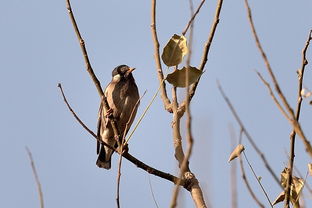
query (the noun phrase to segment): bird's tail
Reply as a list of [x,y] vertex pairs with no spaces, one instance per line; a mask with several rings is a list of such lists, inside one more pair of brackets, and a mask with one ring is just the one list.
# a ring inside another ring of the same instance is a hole
[[96,160],[96,165],[100,168],[104,168],[108,170],[109,169],[111,168],[111,156],[112,154],[109,150],[107,154],[104,147],[104,145],[101,145],[100,150],[97,161]]

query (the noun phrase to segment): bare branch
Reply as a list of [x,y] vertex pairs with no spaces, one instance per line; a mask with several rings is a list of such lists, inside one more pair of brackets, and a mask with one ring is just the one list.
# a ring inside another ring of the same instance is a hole
[[235,109],[229,99],[226,95],[221,86],[219,82],[217,82],[219,90],[226,103],[231,111],[231,112],[236,120],[240,126],[243,132],[246,136],[248,140],[251,144],[252,146],[255,150],[262,160],[265,166],[272,176],[278,185],[282,188],[281,183],[280,185],[279,179],[269,164],[265,156],[258,147],[251,136],[246,129],[238,115]]
[[[297,102],[296,113],[295,118],[297,122],[299,121],[301,106],[302,101],[302,97],[301,93],[303,84],[303,79],[305,68],[305,67],[308,63],[307,59],[306,58],[306,52],[309,46],[310,42],[312,38],[311,36],[312,30],[310,30],[306,43],[302,51],[302,62],[301,67],[298,71],[298,83]],[[289,207],[290,195],[292,179],[294,163],[295,152],[294,154],[295,148],[295,141],[296,133],[295,129],[293,129],[290,135],[290,148],[289,165],[288,169],[289,169],[287,177],[287,183],[285,191],[285,207],[287,208]]]
[[252,17],[251,10],[248,3],[248,0],[245,0],[245,5],[247,10],[249,23],[258,48],[265,63],[268,72],[273,82],[275,89],[281,100],[284,106],[288,112],[291,119],[289,121],[293,127],[295,131],[301,138],[305,146],[306,151],[312,158],[312,147],[309,141],[305,136],[303,131],[300,125],[296,119],[295,115],[293,111],[281,90],[269,62],[267,57],[260,43],[260,41],[256,32]]
[[154,202],[156,207],[159,208],[158,204],[155,197],[153,189],[151,182],[150,175],[148,175],[149,183],[149,185],[152,196]]
[[66,0],[68,13],[75,31],[77,37],[80,44],[80,45],[83,55],[86,67],[87,70],[97,89],[98,93],[100,96],[101,97],[104,95],[100,82],[97,78],[93,71],[91,64],[89,60],[87,51],[85,45],[85,43],[81,35],[77,24],[71,7],[70,0]]
[[283,107],[282,107],[280,103],[274,94],[272,89],[270,85],[257,70],[256,72],[257,74],[260,79],[267,88],[268,89],[271,96],[273,100],[277,106],[278,108],[285,117],[289,120],[290,120],[290,119],[288,115],[285,111]]
[[273,206],[268,196],[268,195],[263,186],[261,183],[260,179],[259,179],[250,163],[245,153],[245,151],[243,151],[243,154],[250,168],[251,169],[254,176],[260,186],[268,201],[271,207],[272,208],[273,208]]
[[265,208],[265,207],[259,200],[253,191],[246,176],[245,170],[243,164],[242,158],[240,156],[239,159],[240,163],[240,167],[242,174],[242,178],[247,188],[247,189],[251,196],[253,198],[260,208]]
[[120,188],[121,170],[122,160],[122,156],[125,151],[127,151],[127,141],[125,141],[126,134],[127,134],[130,123],[134,115],[135,110],[136,112],[137,107],[142,99],[146,93],[146,91],[145,91],[142,96],[138,99],[134,106],[132,110],[129,118],[126,124],[125,130],[123,134],[122,141],[120,148],[120,150],[119,150],[121,154],[119,156],[118,168],[117,175],[117,182],[116,195],[116,199],[117,207],[119,208],[120,206],[120,199],[119,201],[120,195]]
[[35,180],[36,183],[39,196],[40,204],[40,208],[44,208],[44,204],[43,195],[42,189],[39,177],[37,173],[35,165],[31,152],[27,146],[26,149],[26,150],[28,154],[31,164],[31,166]]
[[[214,20],[212,25],[210,31],[207,41],[205,44],[201,62],[199,68],[199,70],[203,71],[207,62],[208,58],[209,50],[210,52],[210,47],[212,43],[217,27],[218,24],[220,20],[220,14],[223,2],[223,0],[218,0],[217,6],[216,8]],[[190,101],[193,97],[195,93],[197,87],[200,80],[200,77],[199,80],[190,87],[189,98]],[[185,101],[182,105],[182,108],[185,104]]]
[[205,2],[205,0],[202,0],[194,14],[192,11],[192,16],[187,25],[185,29],[183,30],[182,34],[184,37],[187,32],[189,28],[192,24],[195,18],[199,12],[201,8]]
[[151,29],[154,46],[154,56],[155,60],[159,83],[161,84],[161,97],[165,108],[168,112],[172,112],[172,107],[169,99],[167,95],[166,87],[166,83],[162,80],[164,80],[164,77],[160,59],[159,50],[159,43],[157,35],[156,24],[156,0],[152,0],[151,19]]

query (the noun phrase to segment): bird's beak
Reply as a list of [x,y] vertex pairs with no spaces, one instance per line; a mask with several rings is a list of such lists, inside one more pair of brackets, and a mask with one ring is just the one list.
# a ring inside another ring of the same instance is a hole
[[135,70],[137,68],[129,68],[127,72],[126,73],[126,77],[130,75],[129,74]]
[[137,68],[129,68],[128,73],[129,74]]

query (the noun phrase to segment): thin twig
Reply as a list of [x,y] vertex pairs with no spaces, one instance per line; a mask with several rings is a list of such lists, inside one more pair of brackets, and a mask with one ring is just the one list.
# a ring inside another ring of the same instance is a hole
[[205,2],[205,0],[202,0],[194,14],[192,11],[192,16],[184,30],[183,30],[182,34],[184,37],[187,32],[189,28],[193,22],[195,18],[199,12],[201,8]]
[[256,71],[257,74],[260,79],[267,88],[269,90],[269,94],[270,94],[273,100],[283,115],[289,120],[290,120],[289,116],[288,115],[278,100],[274,94],[274,93],[270,85],[263,77],[260,72]]
[[26,147],[26,150],[28,154],[31,164],[32,171],[34,176],[37,187],[38,193],[39,194],[40,208],[44,208],[44,202],[42,189],[39,177],[36,170],[35,164],[33,159],[32,154],[28,147]]
[[257,47],[259,50],[266,66],[268,72],[271,78],[274,85],[275,90],[279,96],[284,106],[288,112],[289,116],[292,119],[289,119],[290,124],[292,125],[295,131],[301,138],[304,144],[307,153],[312,157],[312,147],[309,141],[304,134],[300,124],[299,123],[296,119],[293,109],[290,106],[280,87],[271,67],[271,66],[265,53],[262,47],[258,36],[255,29],[254,22],[253,22],[251,10],[248,3],[248,0],[245,0],[245,6],[247,10],[248,18],[252,32],[253,36],[254,36]]
[[159,47],[159,43],[157,35],[156,24],[156,0],[152,0],[151,15],[151,29],[154,47],[154,55],[158,77],[159,82],[161,85],[161,97],[165,108],[168,112],[172,112],[172,107],[169,99],[167,95],[166,87],[166,83],[162,80],[164,80],[164,77],[161,63],[160,58]]
[[154,202],[156,207],[159,208],[158,204],[155,197],[153,189],[151,182],[150,175],[148,175],[148,177],[149,185],[152,196]]
[[[303,84],[303,79],[305,68],[305,67],[308,63],[308,62],[306,58],[306,52],[309,46],[311,39],[312,39],[311,34],[312,30],[310,30],[306,43],[302,51],[302,62],[301,67],[298,71],[298,84],[297,99],[297,103],[295,119],[299,121],[301,107],[302,101],[302,97],[301,93]],[[295,153],[294,154],[295,148],[295,141],[296,133],[295,129],[293,129],[290,135],[290,149],[289,164],[287,178],[287,183],[285,191],[285,208],[289,208],[290,196],[291,187],[293,170]]]
[[252,171],[253,174],[255,178],[259,184],[267,199],[271,207],[273,208],[273,206],[268,196],[268,195],[263,186],[261,183],[260,179],[259,179],[250,163],[248,160],[247,156],[246,155],[244,150],[243,153],[243,154],[249,166]]
[[118,168],[117,175],[117,184],[116,195],[116,199],[117,207],[120,208],[120,199],[119,201],[120,195],[120,186],[121,172],[121,168],[123,155],[124,151],[122,150],[119,156]]
[[253,35],[255,39],[256,44],[260,52],[265,64],[269,74],[270,74],[270,78],[271,77],[274,84],[275,89],[277,92],[283,103],[288,111],[290,115],[294,115],[292,110],[285,97],[280,88],[276,78],[274,74],[268,59],[263,49],[256,31],[253,20],[250,7],[249,8],[248,0],[245,0],[245,4],[247,11],[248,14],[248,18],[252,32]]
[[[85,45],[85,43],[81,35],[77,24],[71,7],[70,0],[66,0],[66,5],[68,12],[70,18],[80,45],[84,59],[87,71],[89,74],[94,83],[101,98],[101,104],[104,107],[106,111],[108,111],[109,107],[106,96],[104,95],[100,82],[95,75],[88,57],[88,54]],[[121,140],[118,128],[114,118],[113,119],[113,115],[110,115],[110,119],[109,120],[113,130],[115,138],[117,138],[118,143],[120,143],[120,139]]]
[[[211,26],[210,32],[208,36],[207,42],[205,43],[202,57],[201,62],[199,68],[199,70],[203,71],[207,62],[208,58],[209,50],[210,52],[210,47],[212,43],[217,27],[220,20],[220,14],[223,2],[223,0],[218,0],[217,6],[216,8],[214,20]],[[198,80],[198,81],[191,86],[189,92],[189,100],[193,100],[192,99],[195,94],[195,92],[200,80],[200,76]],[[181,108],[182,109],[185,107],[186,101],[184,101],[181,105],[180,109]]]
[[222,96],[229,108],[235,119],[240,126],[243,132],[246,136],[248,140],[251,144],[252,146],[255,150],[262,160],[265,166],[274,179],[278,185],[282,188],[281,183],[280,185],[279,179],[268,162],[265,156],[258,147],[249,133],[243,124],[236,111],[234,107],[229,99],[226,95],[222,88],[220,83],[218,82],[217,81],[218,88],[221,93]]
[[[177,177],[172,175],[168,173],[163,172],[152,167],[144,163],[133,156],[127,152],[125,152],[122,156],[135,165],[139,168],[149,173],[167,180],[172,182],[172,183],[176,184],[179,180]],[[76,114],[70,105],[67,101],[67,100],[64,93],[63,92],[61,87],[59,84],[59,86],[61,90],[64,101],[66,104],[68,108],[80,125],[90,133],[96,140],[100,142],[104,145],[110,148],[119,154],[120,154],[116,149],[109,145],[104,142],[98,138],[97,138],[96,134],[87,127]],[[186,188],[185,185],[185,180],[181,180],[180,185]]]
[[[238,193],[237,188],[237,161],[235,160],[231,162],[230,172],[231,190],[231,208],[236,208],[238,207],[237,198]],[[230,141],[231,145],[230,145],[232,150],[233,149],[235,148],[237,144],[236,143],[236,138],[233,126],[231,125],[229,125]]]
[[117,207],[119,208],[120,206],[120,199],[119,201],[120,195],[120,186],[121,174],[122,156],[126,149],[123,148],[128,145],[127,144],[125,141],[125,137],[128,131],[128,129],[130,125],[130,123],[133,118],[134,114],[136,111],[137,107],[139,104],[141,100],[144,96],[146,93],[146,89],[143,94],[137,101],[134,106],[132,110],[129,118],[126,124],[124,132],[123,131],[122,143],[119,150],[121,154],[119,156],[118,168],[117,175],[117,184],[116,195],[116,199]]
[[[242,174],[242,178],[252,198],[253,198],[260,208],[265,208],[264,206],[257,197],[253,191],[248,181],[245,171],[242,158],[240,155],[239,159],[241,172]],[[242,142],[244,130],[241,127],[239,135],[239,142],[237,143],[242,144]]]
[[81,35],[77,24],[71,7],[70,0],[66,0],[68,13],[69,15],[73,26],[81,48],[86,66],[86,68],[95,85],[100,96],[101,97],[104,95],[100,82],[95,75],[88,57],[88,54],[86,48],[85,43]]
[[[84,129],[90,133],[93,137],[97,138],[96,134],[85,125],[76,114],[69,104],[64,93],[61,83],[58,83],[58,88],[60,89],[62,96],[63,99],[68,108],[75,118]],[[98,139],[97,139],[97,140],[101,141]]]
[[265,208],[265,207],[259,200],[253,191],[246,176],[245,170],[244,168],[243,161],[241,157],[239,157],[240,165],[241,172],[242,174],[242,178],[247,188],[247,189],[251,196],[253,198],[260,208]]

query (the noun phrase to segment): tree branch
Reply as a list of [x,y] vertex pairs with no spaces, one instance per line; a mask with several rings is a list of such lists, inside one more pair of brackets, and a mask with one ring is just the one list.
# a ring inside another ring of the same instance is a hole
[[[122,156],[139,168],[149,173],[167,180],[172,182],[172,183],[176,184],[179,179],[175,176],[172,175],[168,173],[163,172],[152,167],[142,162],[127,152],[123,153]],[[76,114],[68,102],[63,91],[62,90],[61,85],[59,85],[60,88],[65,102],[68,108],[80,125],[90,133],[96,140],[100,142],[104,145],[110,148],[119,154],[120,154],[119,151],[118,151],[98,138],[97,138],[96,134],[87,127]],[[179,184],[185,188],[187,187],[187,184],[185,180],[182,180]]]
[[275,89],[281,100],[284,106],[288,112],[291,119],[289,121],[293,127],[296,133],[301,137],[303,142],[305,146],[306,151],[312,158],[312,147],[309,141],[304,134],[303,130],[302,130],[301,126],[296,119],[296,117],[286,98],[285,97],[280,88],[276,78],[271,67],[267,57],[262,47],[259,39],[255,29],[254,23],[252,17],[251,10],[248,3],[248,0],[245,0],[245,5],[247,10],[248,18],[252,32],[253,36],[254,36],[257,47],[259,50],[266,66],[268,72],[273,82]]
[[85,43],[81,35],[77,24],[71,7],[70,0],[66,0],[66,4],[68,12],[70,18],[80,45],[83,55],[86,67],[87,70],[97,89],[99,95],[102,97],[104,93],[103,92],[100,82],[95,75],[88,57],[88,54],[86,48]]
[[40,208],[44,208],[44,204],[42,188],[39,177],[37,173],[35,165],[31,152],[27,146],[26,149],[26,150],[30,160],[31,164],[31,166],[35,180],[36,183],[39,196],[40,206]]
[[167,111],[172,113],[172,107],[169,99],[167,95],[166,87],[166,83],[164,81],[164,77],[160,59],[159,50],[159,43],[157,35],[156,24],[156,0],[152,0],[151,17],[151,26],[150,24],[151,29],[154,47],[154,56],[156,64],[157,73],[159,82],[161,85],[161,96],[164,106]]
[[[306,58],[306,52],[309,46],[310,42],[312,38],[311,36],[312,30],[310,30],[306,43],[302,51],[302,60],[301,67],[298,71],[298,83],[297,102],[296,113],[295,117],[297,122],[299,121],[301,107],[302,101],[302,97],[301,93],[303,84],[303,79],[305,68],[308,63],[307,59]],[[293,167],[294,167],[295,147],[295,141],[296,133],[295,129],[293,129],[290,135],[290,148],[289,165],[287,179],[287,183],[285,191],[285,208],[289,208],[290,195],[292,179]]]
[[[199,68],[199,70],[203,71],[207,62],[208,58],[209,50],[210,52],[210,47],[212,43],[217,27],[220,20],[220,15],[222,7],[223,1],[224,0],[218,0],[217,6],[216,8],[214,20],[209,33],[207,41],[205,44],[201,62]],[[200,80],[200,78],[199,77],[198,81],[191,86],[189,92],[189,100],[193,100],[192,99],[195,94],[195,92]],[[185,102],[187,101],[184,101],[180,108],[183,109],[185,106]]]
[[265,156],[258,147],[251,136],[246,129],[238,115],[235,109],[229,99],[226,95],[221,86],[219,82],[218,83],[218,88],[221,93],[222,96],[229,108],[235,119],[240,126],[246,137],[262,160],[265,166],[274,179],[278,185],[282,188],[282,187],[277,176],[274,172],[272,168],[269,164]]

